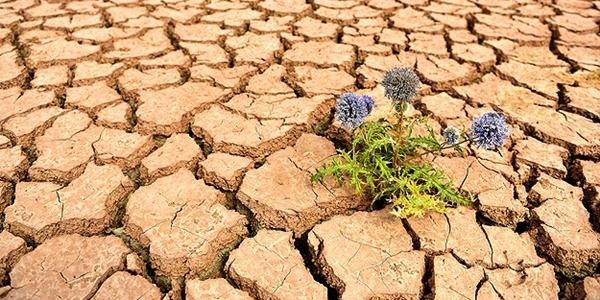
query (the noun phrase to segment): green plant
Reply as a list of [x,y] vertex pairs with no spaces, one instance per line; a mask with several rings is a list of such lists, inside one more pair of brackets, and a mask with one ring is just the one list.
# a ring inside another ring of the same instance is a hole
[[[404,68],[396,68],[389,71],[382,81],[387,96],[392,102],[398,120],[393,124],[383,119],[370,122],[364,122],[375,104],[372,98],[351,93],[344,94],[337,100],[336,115],[342,126],[350,130],[353,141],[349,150],[338,150],[338,155],[318,169],[311,179],[313,183],[321,181],[328,175],[332,175],[339,184],[347,184],[354,187],[359,194],[368,192],[375,202],[383,200],[392,205],[392,214],[400,217],[421,216],[429,210],[445,213],[448,206],[465,205],[471,204],[471,197],[466,193],[454,190],[452,181],[441,171],[434,168],[428,160],[431,155],[440,155],[444,149],[453,149],[462,154],[461,144],[471,142],[477,146],[489,150],[496,151],[508,136],[508,128],[502,115],[496,112],[487,112],[474,119],[470,131],[448,127],[442,132],[440,141],[437,134],[427,122],[428,117],[407,118],[406,113],[409,103],[418,90],[420,83],[417,76],[412,70]],[[426,134],[416,134],[417,127],[425,128]]]

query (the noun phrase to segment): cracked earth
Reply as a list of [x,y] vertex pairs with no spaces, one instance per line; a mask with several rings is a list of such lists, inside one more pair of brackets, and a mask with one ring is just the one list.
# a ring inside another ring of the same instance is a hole
[[[513,299],[600,300],[600,1],[578,0],[133,0],[0,0],[0,291],[0,299],[347,299],[504,300]],[[349,136],[332,117],[336,97],[348,91],[371,95],[377,104],[370,118],[394,118],[379,82],[385,72],[394,67],[413,67],[424,84],[410,111],[411,116],[431,115],[430,124],[437,132],[448,126],[469,127],[471,118],[491,109],[504,112],[510,125],[510,137],[499,155],[466,146],[464,158],[448,151],[433,161],[477,200],[472,207],[451,208],[448,215],[429,213],[422,218],[398,219],[383,210],[370,210],[370,201],[331,181],[311,186],[310,175],[339,148],[347,145]]]

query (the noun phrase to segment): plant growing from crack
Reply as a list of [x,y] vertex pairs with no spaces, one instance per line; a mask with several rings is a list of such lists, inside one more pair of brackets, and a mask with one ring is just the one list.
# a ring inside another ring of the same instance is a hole
[[[375,121],[364,122],[376,103],[370,96],[345,93],[337,100],[335,116],[343,127],[350,131],[352,138],[350,150],[338,150],[338,155],[318,169],[311,179],[313,183],[323,180],[328,175],[332,175],[338,183],[352,185],[360,195],[366,191],[373,197],[373,204],[382,200],[392,206],[391,213],[399,217],[421,216],[430,210],[445,213],[448,207],[471,204],[471,196],[453,188],[453,182],[441,171],[434,168],[427,157],[441,155],[443,150],[452,149],[463,155],[461,144],[471,142],[479,148],[491,151],[498,151],[508,136],[508,129],[504,116],[496,111],[487,112],[473,119],[471,128],[467,131],[448,126],[438,136],[427,122],[427,117],[408,118],[407,113],[410,103],[416,95],[420,86],[420,80],[413,70],[406,68],[394,68],[385,74],[381,82],[385,90],[385,96],[391,101],[396,119],[395,124],[383,119]],[[415,134],[416,126],[423,126],[428,130],[426,135]]]

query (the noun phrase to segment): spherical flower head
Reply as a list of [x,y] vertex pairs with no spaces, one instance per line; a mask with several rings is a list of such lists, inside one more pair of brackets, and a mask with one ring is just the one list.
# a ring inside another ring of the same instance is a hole
[[473,119],[472,125],[470,129],[470,138],[478,148],[483,148],[487,150],[496,150],[503,145],[505,140],[509,137],[508,128],[505,118],[502,114],[493,111],[484,113],[480,116]]
[[374,100],[370,96],[351,93],[344,93],[336,102],[336,111],[335,115],[343,126],[349,129],[353,129],[361,125],[365,119],[371,112],[374,106]]
[[449,145],[453,145],[457,144],[460,138],[460,135],[459,130],[452,126],[448,126],[442,133],[443,136],[446,144]]
[[410,102],[412,99],[418,92],[421,83],[416,73],[412,69],[406,68],[401,68],[397,67],[392,69],[385,74],[381,82],[381,83],[385,90],[385,96],[394,102]]

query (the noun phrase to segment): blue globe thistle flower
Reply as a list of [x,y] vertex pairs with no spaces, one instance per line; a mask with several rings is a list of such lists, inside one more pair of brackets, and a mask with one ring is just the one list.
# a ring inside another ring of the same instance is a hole
[[374,100],[370,96],[351,93],[344,93],[336,102],[336,111],[335,115],[343,126],[349,129],[353,129],[361,125],[365,119],[371,112],[374,106]]
[[381,82],[381,83],[385,90],[385,96],[389,98],[393,102],[410,102],[412,99],[418,92],[421,83],[416,73],[412,69],[406,68],[401,68],[397,67],[390,70],[385,74]]
[[460,138],[460,135],[459,130],[452,126],[448,126],[442,133],[443,136],[446,144],[449,145],[453,145],[457,144]]
[[470,131],[471,142],[472,140],[478,148],[483,148],[487,150],[496,150],[504,144],[504,140],[509,137],[508,128],[505,118],[502,114],[493,111],[484,113],[480,116],[473,119],[472,125]]

